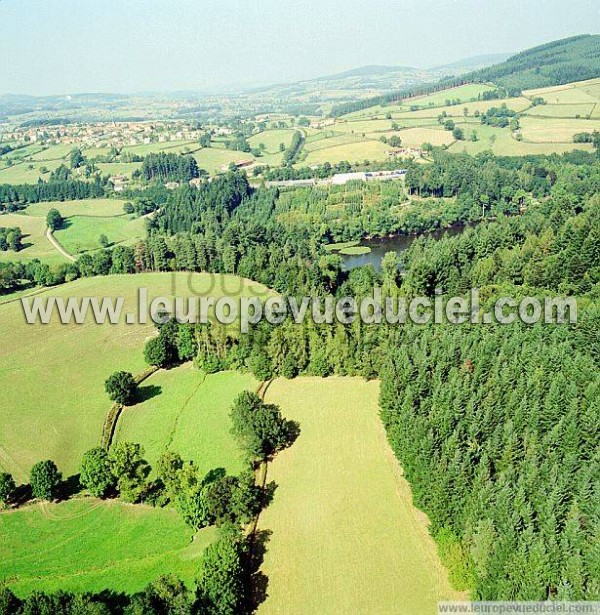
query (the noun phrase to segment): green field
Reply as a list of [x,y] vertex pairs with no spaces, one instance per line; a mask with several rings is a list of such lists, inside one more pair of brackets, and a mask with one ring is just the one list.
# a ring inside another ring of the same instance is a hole
[[[100,248],[99,237],[104,234],[111,244],[133,244],[145,235],[145,219],[123,214],[123,205],[126,201],[115,199],[88,199],[71,201],[35,203],[28,206],[25,211],[30,216],[39,217],[41,223],[35,223],[41,228],[42,221],[45,229],[45,219],[49,210],[54,208],[58,209],[65,220],[63,228],[56,230],[54,235],[61,245],[69,252],[75,255],[87,251],[95,250]],[[33,252],[24,251],[22,255],[34,258]],[[48,243],[42,233],[42,239]]]
[[540,97],[544,99],[547,104],[573,104],[596,103],[600,101],[600,79],[594,79],[589,81],[575,82],[559,86],[530,90],[523,92],[523,95],[529,98]]
[[180,141],[159,142],[129,146],[123,147],[123,152],[144,156],[150,153],[166,152],[171,153],[179,153],[192,152],[198,149],[199,145],[196,141],[184,140],[178,140]]
[[233,372],[225,372],[206,376],[188,364],[172,370],[158,372],[145,382],[145,386],[160,387],[160,394],[125,410],[120,418],[116,437],[117,441],[132,441],[142,443],[146,450],[146,456],[152,465],[166,449],[177,452],[186,460],[193,460],[198,466],[202,474],[221,466],[234,475],[243,469],[243,465],[240,450],[230,433],[229,411],[235,397],[243,390],[256,390],[258,382],[250,375]]
[[173,574],[190,584],[196,575],[202,550],[213,540],[214,532],[210,527],[201,531],[192,539],[191,532],[174,509],[157,509],[139,505],[133,506],[114,501],[104,502],[90,498],[72,500],[58,504],[36,504],[0,514],[0,577],[19,595],[26,595],[34,591],[53,591],[100,592],[108,589],[116,592],[135,593],[162,574]]
[[24,248],[18,252],[10,251],[0,252],[0,262],[13,261],[29,261],[37,258],[50,264],[61,263],[67,263],[66,259],[56,250],[45,236],[46,226],[45,217],[35,216],[14,213],[0,215],[0,227],[20,227],[24,235],[23,242]]
[[112,199],[82,199],[84,200],[63,201],[35,203],[27,206],[25,213],[30,216],[40,216],[45,218],[49,210],[54,208],[58,209],[62,216],[66,218],[73,216],[97,216],[101,217],[112,216],[119,216],[123,215],[123,210],[124,200]]
[[253,160],[254,158],[251,153],[242,152],[213,147],[208,148],[203,148],[195,152],[193,155],[197,162],[199,167],[207,171],[212,175],[222,172],[221,166],[224,164],[228,165],[243,160]]
[[587,118],[591,117],[596,106],[594,103],[586,103],[584,104],[560,104],[538,105],[526,111],[525,115],[534,117],[555,118]]
[[409,111],[409,105],[404,106],[405,112],[398,116],[398,120],[402,121],[406,118],[428,118],[436,119],[441,114],[445,112],[449,117],[460,118],[464,117],[464,111],[466,108],[468,112],[467,116],[473,116],[476,111],[483,113],[493,107],[498,107],[504,104],[510,109],[521,112],[531,106],[531,101],[523,97],[517,98],[513,98],[485,101],[477,101],[461,104],[438,107],[420,109],[413,111]]
[[408,106],[413,105],[421,107],[432,106],[444,106],[448,100],[459,100],[463,103],[477,100],[484,92],[496,90],[494,86],[483,84],[473,83],[451,88],[425,96],[417,97],[403,100],[403,105]]
[[144,218],[121,214],[120,216],[105,217],[91,216],[72,216],[67,218],[62,228],[54,232],[55,238],[68,252],[75,255],[83,252],[95,250],[100,248],[99,237],[104,234],[111,244],[133,244],[145,236],[145,225],[146,221]]
[[268,478],[278,484],[275,500],[260,516],[259,529],[272,530],[262,570],[268,578],[268,599],[260,606],[259,613],[319,614],[356,613],[393,613],[399,615],[435,613],[437,600],[460,598],[450,587],[446,571],[439,562],[435,545],[428,533],[425,516],[412,506],[409,488],[388,445],[378,414],[379,383],[338,377],[329,379],[307,378],[274,381],[267,391],[266,401],[280,405],[285,416],[300,422],[301,435],[291,448],[279,454],[269,467]]
[[587,132],[591,133],[595,130],[600,130],[600,120],[572,119],[545,119],[526,117],[521,119],[521,123],[524,140],[533,142],[554,143],[572,143],[574,134],[581,132]]
[[124,307],[120,323],[99,325],[94,323],[90,313],[83,325],[62,325],[55,318],[50,325],[28,325],[24,318],[20,301],[0,305],[0,347],[2,351],[2,362],[0,366],[0,387],[3,392],[3,402],[0,406],[0,469],[13,473],[17,481],[26,481],[32,464],[43,459],[53,459],[66,476],[77,471],[82,453],[100,442],[102,426],[111,403],[104,392],[104,381],[115,370],[124,370],[137,373],[144,369],[143,348],[145,342],[155,331],[154,324],[125,325],[125,313],[136,311],[138,287],[147,287],[149,297],[186,297],[192,294],[212,296],[266,294],[266,289],[260,285],[234,276],[205,274],[169,273],[151,273],[87,278],[40,292],[37,297],[124,297]]
[[347,161],[351,163],[367,160],[385,160],[387,151],[391,148],[377,140],[360,140],[350,143],[309,151],[307,156],[301,163],[302,166],[307,166],[329,162],[333,164],[342,161]]
[[[0,163],[0,184],[33,184],[37,183],[39,179],[48,180],[51,172],[60,165],[63,161],[54,161],[34,162],[25,161],[13,164],[11,167],[6,167]],[[48,169],[46,173],[41,173],[44,168]]]
[[32,160],[44,161],[57,160],[61,162],[68,156],[73,149],[77,147],[75,144],[59,144],[47,147],[36,153],[31,156]]
[[280,152],[279,147],[282,142],[286,149],[290,144],[295,131],[294,129],[280,129],[276,130],[268,130],[251,136],[248,141],[252,148],[258,148],[260,144],[264,144],[266,153],[272,154],[276,154]]

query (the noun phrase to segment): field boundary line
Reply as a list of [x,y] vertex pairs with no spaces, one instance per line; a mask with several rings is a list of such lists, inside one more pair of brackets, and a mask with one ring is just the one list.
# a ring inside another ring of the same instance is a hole
[[[100,445],[106,450],[110,449],[117,427],[119,418],[125,407],[124,405],[115,402],[109,410],[103,425]],[[150,377],[160,369],[155,366],[151,366],[133,378],[138,386],[139,385]]]
[[[263,494],[266,486],[268,473],[268,461],[263,458],[255,472],[255,484],[261,488]],[[247,530],[247,534],[249,538],[251,554],[253,553],[257,530],[261,512],[263,507],[262,495],[261,497],[261,507],[250,523]],[[271,379],[260,382],[256,390],[256,393],[264,402],[266,393],[268,389],[273,381],[272,377]]]
[[172,444],[176,433],[179,421],[183,412],[191,401],[196,395],[201,387],[205,383],[207,374],[202,371],[202,377],[199,383],[195,387],[191,393],[184,402],[180,408],[174,421],[173,426],[169,435],[165,446],[165,450],[168,450]]

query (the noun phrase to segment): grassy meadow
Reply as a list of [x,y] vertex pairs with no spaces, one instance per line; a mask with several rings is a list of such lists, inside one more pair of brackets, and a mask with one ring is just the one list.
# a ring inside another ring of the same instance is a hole
[[144,588],[146,584],[163,574],[173,574],[190,584],[196,575],[202,550],[214,539],[214,527],[201,530],[192,540],[191,531],[173,508],[163,509],[139,505],[130,505],[115,501],[103,501],[92,498],[78,498],[58,504],[45,503],[29,505],[14,511],[0,513],[0,576],[15,593],[24,596],[34,591],[48,591],[99,592],[109,590],[131,594]]
[[211,147],[197,150],[193,155],[197,162],[199,168],[206,170],[212,175],[217,174],[222,172],[221,165],[228,165],[243,160],[254,160],[253,154],[249,153],[230,150],[223,148]]
[[10,251],[0,251],[0,262],[12,261],[13,262],[21,262],[30,261],[34,259],[39,259],[50,264],[59,264],[68,262],[64,256],[57,251],[46,237],[45,234],[47,226],[46,225],[45,217],[35,216],[18,213],[0,214],[0,227],[19,227],[24,235],[23,242],[24,248],[18,252]]
[[435,612],[438,600],[460,598],[450,587],[446,571],[439,561],[435,545],[428,533],[426,517],[412,506],[409,488],[388,445],[378,414],[379,384],[374,381],[341,377],[322,379],[310,377],[292,380],[276,379],[267,390],[266,401],[280,405],[285,416],[300,422],[301,434],[291,448],[279,454],[269,466],[268,478],[278,484],[275,500],[260,516],[259,529],[272,531],[262,570],[268,577],[268,597],[258,610],[261,615],[284,612],[289,614],[390,613],[409,615]]
[[236,396],[244,390],[256,390],[258,383],[251,375],[234,372],[223,372],[206,376],[189,364],[171,370],[158,372],[145,382],[144,386],[150,390],[161,393],[125,410],[121,416],[116,434],[115,441],[132,441],[142,443],[146,451],[146,457],[152,465],[166,449],[179,453],[185,460],[193,460],[203,474],[214,468],[223,467],[230,473],[234,474],[244,469],[240,450],[230,433],[229,410]]
[[124,200],[114,199],[83,199],[79,200],[48,202],[34,203],[27,206],[25,213],[30,216],[39,216],[45,219],[48,212],[52,209],[58,209],[61,214],[64,218],[68,218],[72,216],[96,216],[103,217],[123,215],[123,210]]
[[118,369],[138,373],[144,369],[143,348],[146,340],[155,334],[155,324],[125,324],[125,313],[135,311],[137,304],[137,288],[147,287],[149,298],[200,295],[219,297],[225,294],[236,296],[264,293],[266,289],[260,285],[234,276],[224,275],[176,273],[149,273],[145,274],[87,278],[36,293],[36,297],[124,297],[124,308],[120,323],[97,325],[89,314],[84,325],[62,325],[55,319],[48,325],[26,323],[20,301],[0,304],[0,347],[2,351],[2,362],[0,366],[0,387],[3,392],[3,402],[0,406],[0,470],[12,472],[18,483],[27,481],[31,466],[42,459],[53,459],[65,476],[76,473],[82,453],[99,443],[103,422],[110,406],[104,387],[105,378]]
[[75,255],[102,248],[99,239],[101,235],[105,235],[111,245],[123,243],[132,245],[145,236],[145,218],[122,214],[110,217],[86,216],[72,216],[66,219],[62,228],[54,232],[55,237],[68,252]]

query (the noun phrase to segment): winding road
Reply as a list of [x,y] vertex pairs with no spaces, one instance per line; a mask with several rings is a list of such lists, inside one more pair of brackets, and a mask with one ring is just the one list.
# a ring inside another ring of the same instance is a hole
[[58,252],[60,252],[64,257],[73,262],[77,259],[71,254],[65,250],[63,246],[58,242],[52,233],[50,227],[47,227],[46,230],[45,235],[48,240]]

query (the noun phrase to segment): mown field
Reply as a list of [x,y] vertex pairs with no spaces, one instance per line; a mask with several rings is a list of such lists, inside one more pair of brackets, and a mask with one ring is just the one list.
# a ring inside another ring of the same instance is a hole
[[224,372],[206,376],[188,364],[171,370],[158,372],[145,382],[145,386],[156,395],[147,400],[125,410],[121,416],[116,435],[116,441],[131,441],[143,443],[146,451],[146,457],[152,465],[166,449],[179,453],[185,460],[194,460],[202,474],[218,467],[223,467],[232,475],[244,469],[240,450],[230,433],[229,411],[236,396],[244,390],[256,390],[258,383],[251,375],[234,372]]
[[0,513],[0,576],[15,593],[24,596],[34,591],[52,591],[100,592],[106,590],[129,593],[142,590],[146,584],[163,574],[173,574],[190,584],[196,575],[202,550],[214,539],[214,528],[201,530],[192,540],[192,533],[174,509],[156,509],[148,506],[123,504],[117,501],[102,501],[91,498],[80,498],[57,504],[44,503],[26,506],[15,511]]
[[167,273],[143,274],[85,278],[56,288],[44,289],[37,297],[123,297],[125,307],[119,324],[95,324],[90,314],[83,325],[62,325],[55,319],[50,325],[26,324],[20,301],[0,304],[0,347],[3,353],[0,368],[0,387],[3,393],[3,402],[0,406],[0,469],[13,473],[18,483],[27,481],[31,465],[43,459],[53,459],[66,477],[77,472],[82,453],[100,442],[102,426],[111,403],[104,390],[104,382],[113,371],[122,370],[138,373],[144,369],[143,348],[145,341],[155,333],[155,326],[151,323],[144,325],[125,325],[125,313],[135,311],[137,304],[137,288],[147,287],[149,297],[204,295],[219,297],[225,294],[236,296],[267,292],[261,285],[233,276],[205,274]]
[[266,401],[280,405],[285,416],[300,422],[301,435],[291,448],[279,454],[269,467],[268,480],[275,480],[278,485],[275,501],[260,516],[259,529],[272,531],[262,570],[268,577],[268,599],[260,606],[259,613],[322,614],[353,613],[390,613],[408,615],[436,612],[437,600],[460,598],[450,587],[446,572],[439,561],[435,546],[427,531],[426,518],[412,506],[409,488],[388,445],[378,415],[379,384],[355,378],[306,378],[274,381],[267,391]]

